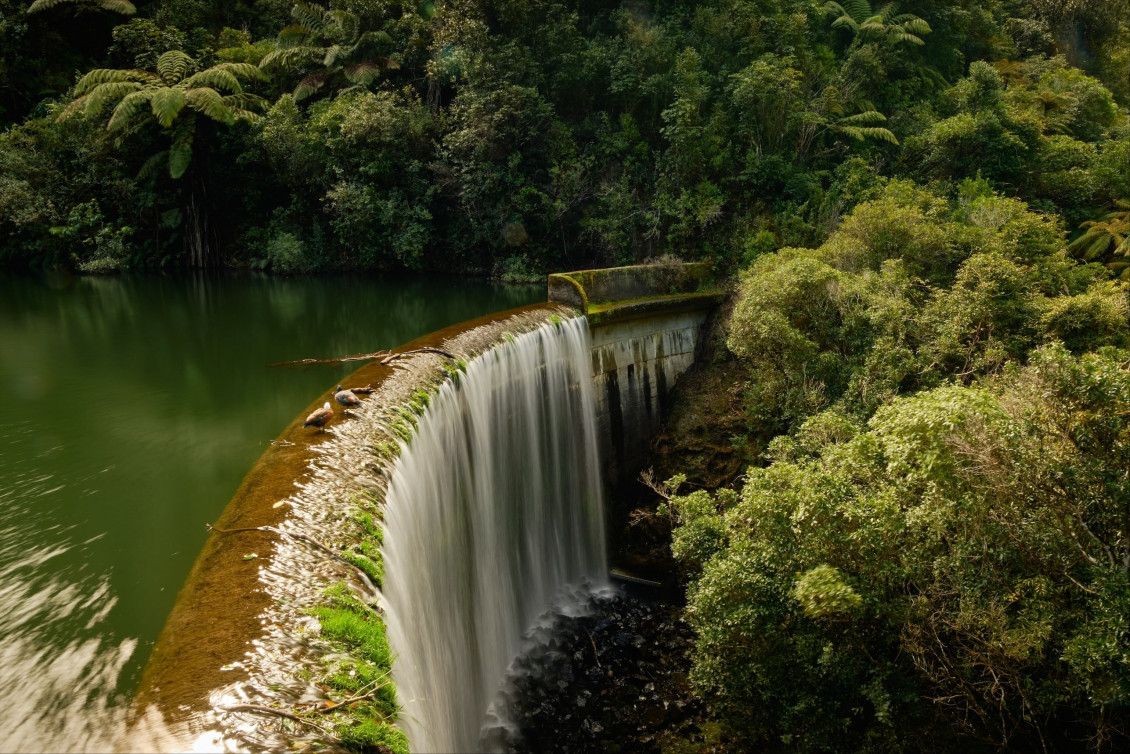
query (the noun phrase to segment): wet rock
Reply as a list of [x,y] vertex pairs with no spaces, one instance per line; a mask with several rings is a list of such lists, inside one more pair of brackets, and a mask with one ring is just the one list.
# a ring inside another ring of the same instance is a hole
[[515,754],[530,752],[659,752],[667,743],[690,739],[697,732],[703,708],[691,693],[686,676],[694,636],[674,605],[620,595],[598,601],[587,616],[562,619],[553,629],[560,651],[556,662],[547,657],[530,658],[531,670],[517,679],[511,698],[510,717],[519,732],[507,742],[507,750]]

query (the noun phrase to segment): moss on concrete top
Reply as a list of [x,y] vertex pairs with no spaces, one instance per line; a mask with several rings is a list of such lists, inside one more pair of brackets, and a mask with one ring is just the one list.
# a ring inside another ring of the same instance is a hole
[[548,275],[548,296],[550,302],[567,304],[578,308],[593,322],[614,319],[674,308],[698,308],[717,304],[724,295],[714,278],[712,267],[709,263],[676,263],[649,264],[561,273]]

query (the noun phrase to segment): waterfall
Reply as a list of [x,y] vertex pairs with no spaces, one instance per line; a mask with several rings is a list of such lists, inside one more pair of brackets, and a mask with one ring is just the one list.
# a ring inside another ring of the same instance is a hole
[[488,708],[500,689],[508,666],[521,649],[523,635],[566,585],[604,581],[607,572],[587,321],[576,318],[520,335],[472,360],[461,378],[444,383],[421,418],[417,432],[394,466],[386,500],[384,552],[386,575],[383,593],[390,643],[397,655],[393,671],[403,709],[402,721],[416,752],[481,750],[480,735]]

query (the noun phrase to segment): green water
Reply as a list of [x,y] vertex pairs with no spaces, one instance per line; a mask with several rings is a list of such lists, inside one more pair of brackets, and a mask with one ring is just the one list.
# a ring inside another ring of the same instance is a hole
[[454,279],[377,280],[340,277],[296,280],[243,276],[212,278],[0,278],[0,661],[6,683],[0,684],[0,730],[6,730],[6,750],[103,749],[205,536],[204,524],[215,519],[271,439],[308,404],[358,365],[270,368],[272,362],[312,357],[329,357],[391,348],[430,331],[487,313],[544,300],[542,286],[515,288]]

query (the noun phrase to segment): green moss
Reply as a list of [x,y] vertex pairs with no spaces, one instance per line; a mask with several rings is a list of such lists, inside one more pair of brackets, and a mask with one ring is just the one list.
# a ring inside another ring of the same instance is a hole
[[378,543],[383,542],[383,531],[376,521],[371,513],[359,511],[352,516],[352,520],[359,526],[365,536],[371,538],[376,539]]
[[460,366],[460,360],[445,360],[442,366],[445,376],[455,382],[458,382],[459,378],[465,371],[466,367],[465,362]]
[[347,550],[342,553],[342,558],[364,572],[377,587],[383,586],[383,567],[380,561],[376,561],[365,554]]
[[407,754],[409,750],[407,738],[401,730],[383,722],[367,720],[341,733],[343,745],[352,750],[363,752],[391,751],[395,754]]
[[376,443],[372,450],[374,454],[383,461],[391,461],[399,456],[401,448],[400,444],[392,441],[382,440]]
[[376,688],[375,696],[350,708],[350,717],[361,722],[374,718],[382,723],[395,715],[398,708],[395,688],[390,679],[392,655],[384,626],[379,614],[363,601],[344,583],[338,583],[326,590],[324,597],[326,604],[312,609],[311,613],[320,620],[322,637],[341,648],[347,657],[334,660],[324,681],[330,687],[350,696],[367,693]]
[[391,427],[392,432],[398,437],[405,442],[410,442],[414,433],[414,424],[410,424],[405,418],[397,418],[392,422]]

